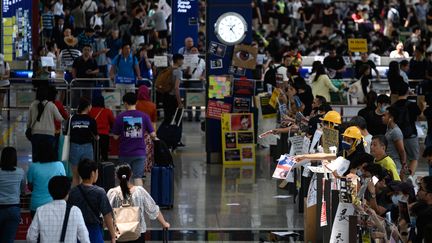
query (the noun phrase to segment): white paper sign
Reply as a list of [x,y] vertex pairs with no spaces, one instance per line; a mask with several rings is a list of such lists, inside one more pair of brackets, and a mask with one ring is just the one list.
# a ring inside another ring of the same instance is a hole
[[342,243],[349,242],[349,216],[352,216],[354,213],[354,208],[352,204],[350,203],[339,203],[335,219],[334,218],[333,229],[332,227],[330,242],[337,243]]
[[41,58],[41,63],[42,67],[54,67],[57,65],[55,65],[53,57],[43,56]]
[[303,154],[303,150],[304,138],[303,136],[294,136],[290,138],[289,139],[291,143],[291,148],[293,149],[293,153],[294,155],[298,155]]
[[157,67],[168,67],[168,57],[166,56],[154,56],[154,65]]
[[295,165],[295,160],[294,162],[293,158],[285,154],[286,155],[281,155],[279,159],[278,158],[278,163],[273,174],[273,178],[280,179],[286,179],[288,175],[291,171],[293,166]]
[[338,157],[330,163],[326,165],[327,168],[333,172],[334,171],[336,171],[337,174],[341,176],[349,169],[350,161],[349,161],[342,157]]
[[105,101],[105,105],[108,107],[120,106],[121,104],[121,97],[120,92],[114,91],[116,92],[107,92],[103,91],[102,93],[102,97],[103,95]]
[[183,69],[187,69],[185,68],[190,67],[193,72],[193,69],[197,68],[199,60],[199,58],[198,54],[190,54],[188,55],[184,55],[184,62],[182,66]]
[[314,134],[311,144],[310,148],[310,152],[313,153],[314,151],[315,146],[317,145],[323,133],[323,131],[319,129],[317,129]]
[[310,182],[308,191],[307,200],[307,207],[309,207],[313,206],[317,204],[317,178],[316,174],[314,174]]

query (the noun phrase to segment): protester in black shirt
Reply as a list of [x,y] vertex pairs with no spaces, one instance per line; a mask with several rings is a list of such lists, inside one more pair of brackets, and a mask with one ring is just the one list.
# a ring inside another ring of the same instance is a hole
[[343,74],[345,71],[345,63],[343,57],[339,55],[337,55],[336,51],[336,47],[332,46],[329,51],[329,55],[325,58],[323,63],[325,68],[327,69],[328,74],[330,78],[337,79],[341,79],[343,78]]
[[417,193],[418,202],[412,205],[411,209],[412,215],[416,216],[416,222],[417,232],[416,237],[413,241],[413,243],[430,242],[425,239],[427,232],[431,231],[432,221],[432,176],[426,176],[421,179],[419,185],[419,189]]
[[[82,56],[75,59],[72,66],[72,76],[74,79],[78,78],[80,79],[87,78],[91,79],[96,77],[99,72],[99,69],[96,60],[92,58],[92,45],[84,45],[82,52]],[[72,85],[74,87],[84,87],[84,89],[77,91],[72,92],[72,106],[76,107],[78,105],[80,97],[84,97],[91,101],[91,91],[89,88],[94,86],[95,80],[79,80],[73,82]]]
[[412,58],[409,63],[409,72],[408,77],[411,79],[418,79],[422,82],[425,78],[427,70],[427,62],[424,56],[424,52],[422,48],[418,47],[414,52],[414,56]]
[[370,112],[372,112],[376,109],[376,105],[375,104],[377,100],[377,94],[375,91],[372,90],[367,94],[366,99],[366,107],[360,110],[357,115],[363,117],[366,121],[366,118]]
[[364,117],[366,121],[368,128],[369,133],[373,135],[373,136],[378,135],[383,135],[386,133],[387,127],[383,122],[382,118],[388,106],[390,106],[390,99],[387,95],[383,94],[378,96],[376,109],[366,114],[358,114],[361,116],[365,115]]
[[389,69],[387,75],[391,93],[391,102],[393,103],[396,101],[401,87],[404,83],[403,77],[400,74],[400,70],[399,63],[396,61],[391,61],[389,65]]
[[93,143],[94,139],[98,139],[97,126],[95,119],[91,118],[88,114],[91,108],[89,101],[81,99],[78,109],[77,114],[73,115],[70,120],[68,124],[68,131],[70,125],[70,151],[69,162],[71,163],[73,172],[73,185],[77,185],[79,182],[79,176],[77,172],[77,166],[80,160],[85,158],[93,160],[94,156],[93,151]]
[[[358,80],[362,75],[362,72],[360,72],[361,66],[365,64],[369,65],[370,69],[374,70],[375,73],[378,81],[380,79],[379,74],[379,72],[376,67],[375,63],[371,60],[369,60],[369,54],[365,52],[360,54],[361,59],[359,60],[354,61],[352,58],[352,56],[350,52],[349,54],[350,60],[355,66],[355,76]],[[372,73],[371,71],[367,77],[370,79],[372,79]]]

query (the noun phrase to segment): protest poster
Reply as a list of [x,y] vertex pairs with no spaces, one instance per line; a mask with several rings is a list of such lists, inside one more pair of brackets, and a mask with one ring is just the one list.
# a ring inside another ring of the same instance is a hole
[[250,112],[251,103],[251,99],[250,98],[242,97],[234,97],[233,102],[233,112],[236,113],[243,113]]
[[317,175],[315,174],[314,173],[310,182],[307,197],[307,206],[308,208],[313,206],[317,204]]
[[339,131],[335,129],[325,127],[324,129],[323,127],[322,141],[322,145],[325,153],[330,153],[330,147],[334,146],[337,148],[339,145]]
[[182,67],[182,69],[186,69],[188,67],[192,70],[198,67],[199,58],[198,54],[187,54],[189,55],[184,55],[184,59]]
[[277,103],[278,105],[278,100],[281,92],[279,88],[275,88],[275,90],[274,88],[269,102],[270,106],[274,108],[275,110],[276,108]]
[[211,75],[213,76],[209,76],[208,98],[211,98],[222,99],[231,95],[231,80],[232,80],[231,76],[215,76]]
[[228,70],[228,73],[239,76],[245,76],[246,70],[245,68],[235,66],[231,65]]
[[232,65],[235,66],[250,69],[255,69],[256,67],[257,62],[256,61],[258,52],[258,48],[248,45],[241,44],[239,45],[235,45],[233,54]]
[[158,67],[168,67],[168,57],[166,56],[154,56],[154,57],[153,61],[155,66]]
[[253,117],[251,113],[223,113],[221,121],[222,135],[222,146],[223,164],[248,164],[255,163],[255,143],[254,130]]
[[263,118],[271,118],[276,117],[277,113],[276,109],[270,105],[270,96],[266,94],[267,95],[260,95],[259,97],[259,101]]
[[319,142],[321,137],[323,133],[323,131],[319,129],[317,129],[314,134],[311,144],[309,152],[312,153],[316,152],[315,151],[315,148]]
[[278,163],[276,167],[272,177],[278,179],[286,179],[292,168],[295,164],[294,158],[286,154],[283,155],[282,154],[278,160]]
[[292,136],[294,137],[290,137],[289,140],[291,142],[291,146],[293,150],[293,154],[291,155],[298,155],[303,154],[303,148],[304,140],[304,136]]
[[349,216],[355,215],[354,214],[354,206],[350,203],[339,203],[331,232],[330,242],[341,242],[339,243],[345,242],[349,242]]
[[223,113],[229,113],[231,110],[231,104],[220,101],[209,100],[208,102],[207,111],[207,118],[215,119],[220,120]]
[[205,106],[205,94],[201,92],[202,93],[194,92],[187,92],[186,95],[186,105],[189,106],[193,106],[198,107]]
[[239,79],[234,80],[233,89],[233,93],[234,95],[245,96],[253,96],[254,94],[255,83],[254,81],[243,78]]
[[210,44],[209,49],[209,53],[216,56],[220,57],[224,57],[225,55],[226,50],[227,46],[220,43],[215,42],[211,41]]
[[348,50],[352,52],[368,52],[367,39],[357,38],[349,38],[348,41]]

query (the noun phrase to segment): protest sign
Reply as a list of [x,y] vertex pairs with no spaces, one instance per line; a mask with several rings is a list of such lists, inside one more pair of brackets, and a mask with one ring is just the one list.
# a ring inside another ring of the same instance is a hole
[[350,203],[339,203],[333,225],[331,233],[330,242],[349,242],[349,216],[355,215],[354,214],[354,206]]
[[322,145],[325,153],[330,153],[330,147],[334,146],[337,147],[339,146],[339,131],[335,129],[329,128],[323,128],[323,132],[322,137],[323,137],[322,142],[323,143]]
[[286,154],[285,155],[281,155],[279,159],[278,158],[278,163],[276,167],[272,177],[278,179],[286,179],[288,175],[291,171],[292,168],[295,164],[295,160],[294,162],[293,157],[291,157]]

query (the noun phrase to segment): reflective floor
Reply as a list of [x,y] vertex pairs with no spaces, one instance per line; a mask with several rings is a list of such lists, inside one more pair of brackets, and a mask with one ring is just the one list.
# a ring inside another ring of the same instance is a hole
[[[172,227],[170,231],[170,240],[181,242],[204,242],[208,241],[217,242],[259,242],[272,241],[287,242],[288,239],[277,238],[270,232],[279,231],[292,231],[303,234],[303,214],[298,214],[298,205],[294,203],[294,198],[285,190],[277,188],[278,182],[271,178],[274,169],[275,163],[271,162],[268,149],[257,149],[257,160],[255,166],[223,166],[219,164],[207,164],[205,160],[205,144],[204,133],[200,131],[200,124],[196,122],[184,122],[184,129],[183,142],[187,146],[177,150],[174,155],[175,161],[175,184],[174,209],[163,210],[163,214]],[[26,114],[12,114],[11,121],[3,120],[0,124],[0,149],[5,146],[14,146],[18,149],[20,166],[26,169],[31,160],[31,145],[24,135]],[[161,239],[161,225],[156,221],[152,221],[147,223],[149,231],[146,237],[148,241]],[[419,164],[419,174],[424,175],[427,170],[426,164],[421,160]],[[145,188],[150,191],[150,174],[148,174],[145,181]],[[301,235],[298,240],[302,239]]]

